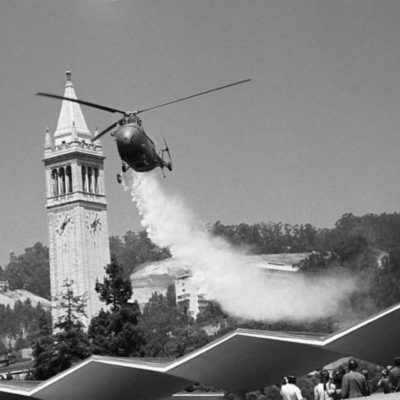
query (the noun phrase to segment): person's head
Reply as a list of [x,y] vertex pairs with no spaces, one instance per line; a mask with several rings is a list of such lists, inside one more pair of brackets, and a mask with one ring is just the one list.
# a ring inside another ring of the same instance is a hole
[[288,383],[295,384],[296,384],[296,377],[292,376],[288,376]]
[[369,378],[369,374],[368,370],[364,369],[362,370],[361,371],[361,372],[367,380]]
[[323,383],[328,382],[330,377],[329,376],[329,372],[325,369],[324,369],[320,371],[320,381]]
[[398,367],[400,367],[400,357],[398,356],[396,356],[393,361],[395,366]]
[[339,366],[338,370],[338,374],[340,375],[344,375],[346,372],[345,368],[341,365],[342,366]]
[[386,368],[385,367],[382,371],[382,375],[383,377],[387,377],[389,373],[389,370]]
[[355,371],[358,365],[357,361],[353,359],[350,359],[348,365],[349,370],[354,371]]
[[283,384],[287,384],[288,382],[288,377],[285,376],[283,379]]

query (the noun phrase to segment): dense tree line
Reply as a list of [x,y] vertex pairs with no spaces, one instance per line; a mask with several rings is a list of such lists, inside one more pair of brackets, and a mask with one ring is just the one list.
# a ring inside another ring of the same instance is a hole
[[350,298],[346,299],[344,305],[353,315],[364,316],[400,302],[400,213],[376,215],[370,214],[359,217],[346,213],[335,225],[334,229],[321,231],[318,245],[310,255],[299,264],[302,273],[315,275],[322,274],[335,270],[343,276],[350,273],[353,279],[358,279],[358,291],[354,292]]
[[0,280],[7,280],[9,283],[9,289],[13,290],[20,289],[26,289],[37,295],[50,300],[50,285],[49,262],[49,255],[48,248],[39,242],[38,242],[32,247],[26,248],[23,254],[17,256],[13,253],[10,254],[10,262],[3,268],[0,267]]
[[219,221],[209,227],[209,230],[212,234],[223,238],[229,243],[236,247],[244,247],[252,254],[294,253],[301,252],[308,252],[313,251],[317,243],[319,230],[310,224],[292,225],[280,222],[276,223],[271,222],[267,223],[258,223],[251,225],[244,223],[236,225],[224,225]]
[[26,347],[30,347],[32,342],[40,333],[40,329],[41,321],[50,321],[50,312],[42,307],[39,302],[38,306],[33,307],[29,299],[24,302],[16,301],[14,307],[12,308],[8,305],[6,306],[0,303],[0,341],[1,345],[0,352],[11,349],[16,350]]
[[132,274],[137,266],[146,262],[160,261],[171,256],[168,249],[162,249],[155,245],[148,237],[146,231],[141,231],[137,233],[130,231],[128,231],[123,237],[122,239],[117,236],[110,236],[110,248],[111,256],[122,268],[124,272],[124,276],[126,277]]
[[186,309],[178,308],[175,301],[175,289],[172,284],[165,295],[154,293],[145,306],[139,322],[139,327],[145,334],[146,341],[144,350],[146,355],[152,357],[176,358],[188,353],[202,346],[211,340],[200,325],[188,314]]

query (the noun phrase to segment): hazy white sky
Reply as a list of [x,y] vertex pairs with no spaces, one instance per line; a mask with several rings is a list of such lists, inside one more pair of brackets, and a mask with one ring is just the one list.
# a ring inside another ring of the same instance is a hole
[[[343,213],[365,214],[398,211],[400,200],[398,149],[400,144],[400,2],[396,0],[167,0],[69,0],[20,0],[0,2],[0,110],[1,132],[0,161],[0,265],[7,264],[10,251],[19,254],[38,240],[47,245],[44,168],[42,161],[45,128],[54,133],[60,108],[59,102],[33,96],[38,90],[63,94],[66,69],[71,68],[77,97],[122,109],[139,109],[250,77],[250,83],[143,114],[145,130],[160,146],[165,135],[172,151],[174,170],[162,183],[170,193],[182,196],[191,210],[204,222],[247,223],[266,221],[313,224],[318,227],[331,227]],[[106,158],[106,185],[110,234],[122,236],[127,230],[141,230],[136,209],[114,178],[121,165],[111,137],[102,138]],[[113,122],[113,115],[83,108],[90,129],[105,127]]]

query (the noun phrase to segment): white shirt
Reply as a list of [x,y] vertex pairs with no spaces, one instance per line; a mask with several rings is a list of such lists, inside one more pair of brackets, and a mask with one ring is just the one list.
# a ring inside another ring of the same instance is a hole
[[288,383],[284,385],[282,385],[280,393],[282,395],[283,399],[284,400],[303,400],[303,398],[300,389],[294,384]]
[[334,384],[330,382],[327,382],[326,387],[326,392],[324,389],[324,384],[322,383],[317,384],[314,389],[314,400],[333,400],[332,393],[336,388]]

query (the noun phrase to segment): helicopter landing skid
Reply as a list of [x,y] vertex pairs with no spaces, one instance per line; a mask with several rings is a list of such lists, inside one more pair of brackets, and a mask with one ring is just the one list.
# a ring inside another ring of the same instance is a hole
[[[125,173],[130,167],[131,166],[127,166],[124,162],[122,165],[121,171],[122,169],[122,173]],[[117,182],[121,184],[122,182],[122,176],[119,172],[116,176]]]

